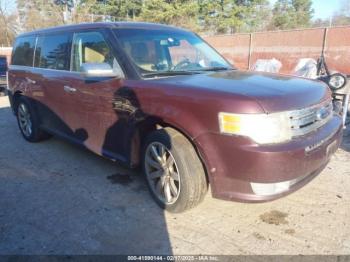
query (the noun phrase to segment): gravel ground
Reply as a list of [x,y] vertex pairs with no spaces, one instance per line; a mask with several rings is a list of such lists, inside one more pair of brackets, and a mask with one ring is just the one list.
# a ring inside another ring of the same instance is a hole
[[135,172],[123,168],[112,162],[80,148],[55,138],[36,144],[25,142],[20,135],[15,118],[11,113],[7,97],[0,97],[0,254],[196,254],[350,254],[350,131],[345,133],[342,146],[324,171],[309,184],[300,190],[282,199],[262,204],[245,204],[215,200],[208,194],[204,202],[195,209],[185,213],[176,215],[165,213],[157,207],[148,192],[142,176]]

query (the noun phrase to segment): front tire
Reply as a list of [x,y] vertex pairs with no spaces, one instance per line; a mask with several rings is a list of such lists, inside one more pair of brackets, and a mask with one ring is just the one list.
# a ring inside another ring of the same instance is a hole
[[18,125],[23,137],[28,141],[31,142],[37,142],[41,141],[50,137],[50,135],[42,130],[40,128],[39,120],[37,114],[36,114],[34,109],[30,102],[24,97],[20,97],[18,100],[16,109],[16,113]]
[[144,143],[143,158],[143,167],[149,189],[153,197],[160,207],[170,212],[179,213],[194,207],[202,201],[207,191],[208,186],[203,166],[192,144],[179,132],[171,128],[165,128],[151,132]]

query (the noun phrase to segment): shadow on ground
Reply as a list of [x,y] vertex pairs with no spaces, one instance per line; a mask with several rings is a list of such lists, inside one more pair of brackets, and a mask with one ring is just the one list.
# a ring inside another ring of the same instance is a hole
[[138,174],[123,168],[112,162],[80,148],[55,138],[38,144],[31,144],[24,141],[19,132],[16,122],[9,107],[0,108],[0,181],[1,185],[0,196],[0,254],[171,254],[172,250],[163,211],[157,207],[149,193],[143,178]]

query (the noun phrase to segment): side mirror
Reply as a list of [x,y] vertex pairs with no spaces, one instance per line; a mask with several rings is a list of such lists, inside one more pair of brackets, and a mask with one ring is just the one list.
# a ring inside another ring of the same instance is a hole
[[124,77],[124,75],[120,68],[116,69],[114,69],[107,63],[83,63],[80,68],[80,69],[82,73],[85,77],[111,77],[120,79]]

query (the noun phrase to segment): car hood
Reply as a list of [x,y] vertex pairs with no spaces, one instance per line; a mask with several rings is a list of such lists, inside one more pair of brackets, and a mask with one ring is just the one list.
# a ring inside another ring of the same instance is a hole
[[327,86],[321,82],[307,79],[277,74],[250,72],[234,70],[232,71],[226,71],[204,74],[198,74],[172,77],[157,79],[162,82],[168,82],[169,85],[174,85],[188,88],[203,89],[209,89],[220,93],[224,96],[231,94],[247,96],[257,101],[267,113],[273,112],[284,111],[305,108],[330,98],[330,92]]

